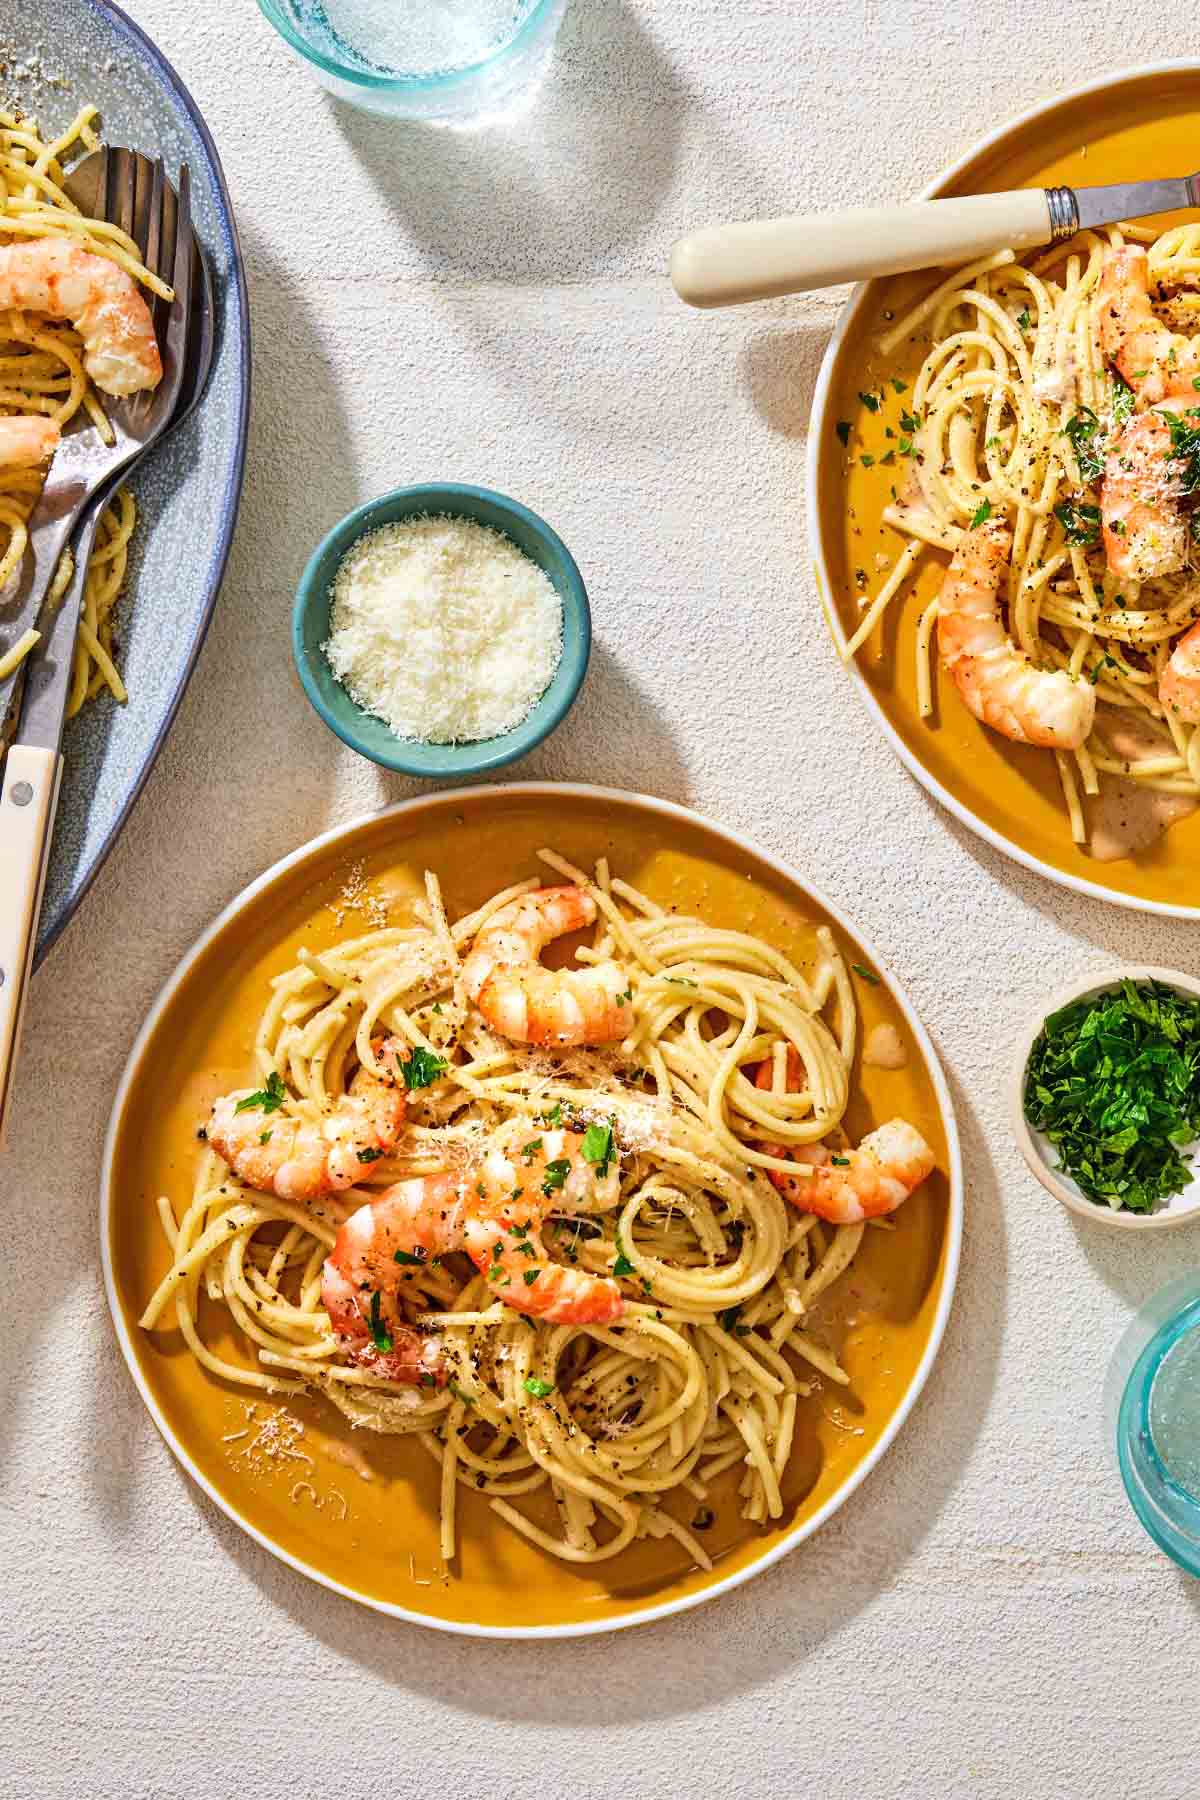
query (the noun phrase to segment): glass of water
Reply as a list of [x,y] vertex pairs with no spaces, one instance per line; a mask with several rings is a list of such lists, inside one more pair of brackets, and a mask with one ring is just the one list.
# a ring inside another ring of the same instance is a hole
[[1133,1510],[1155,1543],[1193,1576],[1200,1576],[1200,1272],[1193,1270],[1145,1302],[1121,1339],[1106,1377],[1104,1403],[1106,1434],[1116,1453],[1118,1468]]
[[369,111],[445,124],[468,123],[509,110],[535,82],[547,62],[567,0],[257,0],[262,11],[288,43],[313,65],[322,84],[338,97]]

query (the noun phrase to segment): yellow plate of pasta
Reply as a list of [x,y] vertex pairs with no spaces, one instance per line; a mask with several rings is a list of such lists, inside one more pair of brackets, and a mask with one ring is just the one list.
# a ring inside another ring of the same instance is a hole
[[[913,774],[963,821],[1007,855],[1065,885],[1143,910],[1200,916],[1200,686],[1176,678],[1200,643],[1200,576],[1195,571],[1192,449],[1200,449],[1200,397],[1191,376],[1200,345],[1200,215],[1180,215],[1080,237],[1064,246],[866,284],[850,303],[821,369],[810,440],[809,501],[817,574],[837,645],[870,709]],[[1120,74],[1037,108],[986,140],[932,184],[929,197],[1032,186],[1099,185],[1191,169],[1200,132],[1200,63],[1182,63]],[[1146,431],[1161,436],[1150,468]]]
[[[742,1581],[815,1531],[880,1458],[920,1392],[941,1340],[957,1272],[963,1196],[955,1122],[937,1057],[908,1003],[846,921],[775,859],[671,804],[596,788],[531,784],[421,797],[314,841],[247,888],[189,953],[156,1002],[129,1060],[110,1127],[103,1180],[102,1247],[109,1302],[125,1358],[156,1423],[193,1478],[258,1542],[311,1577],[381,1610],[448,1629],[504,1635],[602,1631],[691,1605]],[[574,898],[522,962],[522,932],[548,917],[547,888]]]

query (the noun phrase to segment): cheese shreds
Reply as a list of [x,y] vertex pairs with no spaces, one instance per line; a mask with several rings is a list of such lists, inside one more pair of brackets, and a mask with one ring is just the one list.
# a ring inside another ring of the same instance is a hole
[[496,736],[516,726],[527,715],[551,681],[562,655],[562,600],[546,574],[505,536],[472,520],[448,516],[420,516],[383,527],[360,538],[342,560],[333,583],[329,638],[322,648],[332,670],[359,707],[384,721],[399,738],[435,743],[469,742]]

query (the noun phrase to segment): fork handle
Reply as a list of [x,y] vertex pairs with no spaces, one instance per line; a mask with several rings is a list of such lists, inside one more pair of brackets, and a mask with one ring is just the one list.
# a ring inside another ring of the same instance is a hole
[[1008,246],[1023,249],[1050,242],[1055,233],[1046,190],[1029,189],[915,203],[898,207],[869,208],[734,224],[701,230],[676,242],[671,256],[671,279],[680,297],[695,307],[720,307],[943,264],[964,263]]
[[47,852],[58,796],[62,759],[57,752],[33,746],[15,745],[8,750],[0,793],[0,1146],[3,1137],[48,860]]

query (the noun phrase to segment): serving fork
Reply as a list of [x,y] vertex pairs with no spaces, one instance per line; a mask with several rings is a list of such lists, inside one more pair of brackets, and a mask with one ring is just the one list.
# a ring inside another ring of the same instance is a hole
[[1200,206],[1200,174],[1095,187],[1030,189],[731,224],[698,231],[676,242],[671,255],[671,279],[681,298],[697,307],[719,307],[945,264],[962,264],[1005,248],[1020,250],[1065,241],[1079,232],[1130,219]]
[[[106,411],[116,440],[109,446],[86,424],[66,434],[53,461],[43,493],[29,523],[31,565],[16,622],[19,632],[36,622],[42,627],[42,640],[0,689],[0,748],[9,743],[0,790],[0,1138],[3,1128],[32,958],[62,766],[60,744],[90,552],[101,512],[123,476],[180,416],[181,400],[189,411],[202,389],[204,376],[189,361],[194,295],[200,293],[200,354],[212,360],[212,310],[206,274],[191,226],[189,172],[182,167],[177,194],[167,180],[163,164],[126,149],[104,148],[74,170],[67,191],[88,216],[110,219],[134,240],[146,266],[174,291],[174,301],[154,300],[151,307],[164,375],[155,390],[107,401]],[[45,597],[66,542],[82,516],[73,580],[53,612]]]

